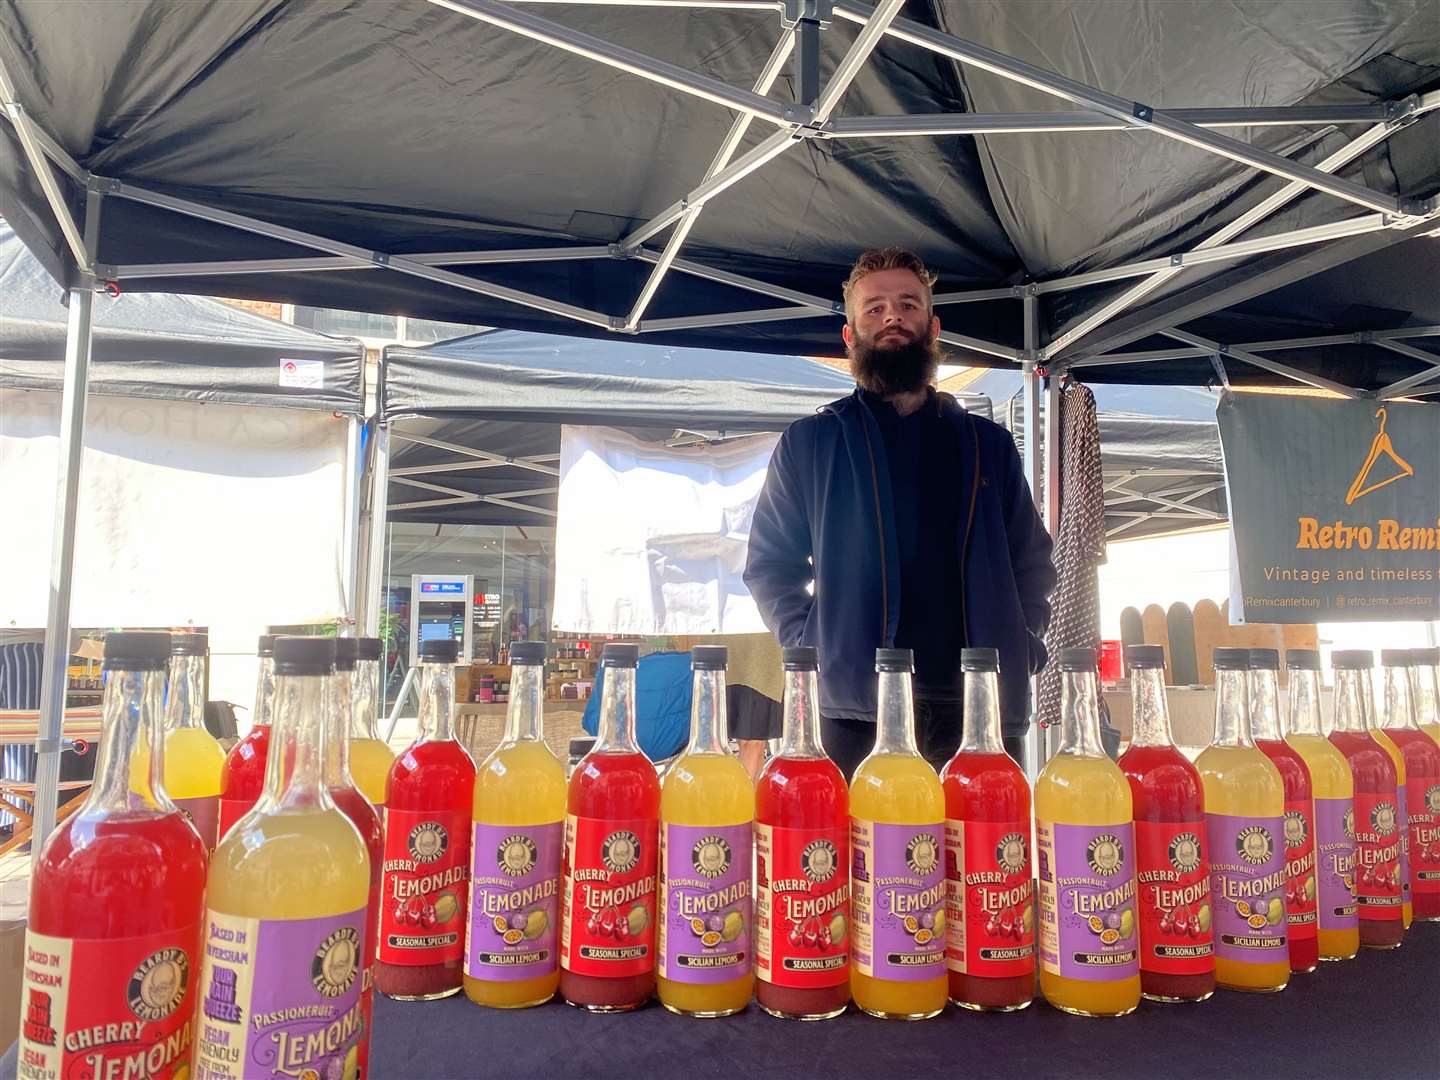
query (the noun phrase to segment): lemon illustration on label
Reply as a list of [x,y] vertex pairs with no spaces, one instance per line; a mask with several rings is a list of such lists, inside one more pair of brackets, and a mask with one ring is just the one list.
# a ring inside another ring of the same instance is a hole
[[843,914],[837,913],[831,919],[829,927],[832,944],[837,948],[843,946],[848,932],[847,922]]
[[1285,913],[1283,901],[1278,897],[1274,897],[1269,902],[1268,913],[1266,921],[1270,926],[1277,926],[1285,919]]
[[1211,910],[1209,904],[1203,904],[1197,909],[1196,916],[1201,933],[1209,933],[1211,926]]
[[939,908],[934,914],[933,932],[936,938],[943,938],[945,932],[946,918],[944,908]]
[[1306,902],[1314,901],[1316,893],[1316,885],[1314,876],[1306,877],[1303,889],[1304,898]]
[[346,1055],[343,1068],[343,1075],[346,1080],[353,1080],[359,1075],[358,1062],[358,1046],[351,1046]]
[[437,898],[434,905],[436,921],[441,924],[448,923],[459,913],[459,903],[454,894],[448,891],[444,891]]
[[527,940],[534,940],[543,934],[548,926],[548,919],[544,910],[536,909],[528,914],[522,936]]
[[648,914],[646,908],[641,904],[636,903],[629,911],[626,917],[630,936],[638,936],[645,930],[648,924]]
[[1134,915],[1132,910],[1128,907],[1122,910],[1120,917],[1119,936],[1126,939],[1132,935],[1134,928]]
[[[1032,931],[1034,920],[1033,908],[1027,905],[1023,910],[1022,917],[1023,932],[1028,934]],[[940,924],[939,920],[939,916],[937,913],[937,930]]]
[[725,917],[724,926],[721,932],[723,941],[732,942],[739,937],[744,928],[744,919],[739,911],[730,911]]

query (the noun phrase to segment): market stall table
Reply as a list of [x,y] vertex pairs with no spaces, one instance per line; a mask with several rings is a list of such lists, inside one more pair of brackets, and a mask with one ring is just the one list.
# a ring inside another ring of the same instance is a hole
[[963,1076],[1199,1076],[1432,1077],[1440,1054],[1440,1027],[1433,1022],[1433,986],[1440,969],[1440,924],[1416,924],[1400,950],[1387,953],[1364,951],[1354,962],[1325,964],[1277,995],[1254,995],[1220,991],[1206,1003],[1190,1006],[1143,1005],[1127,1018],[1107,1021],[1068,1016],[1039,1001],[1020,1013],[981,1015],[950,1007],[936,1020],[918,1023],[882,1021],[851,1011],[831,1022],[782,1022],[752,1006],[738,1016],[708,1022],[679,1017],[654,1005],[632,1014],[591,1015],[557,1002],[535,1009],[504,1012],[478,1008],[462,996],[431,1003],[403,1003],[377,998],[371,1074],[376,1078],[557,1077]]

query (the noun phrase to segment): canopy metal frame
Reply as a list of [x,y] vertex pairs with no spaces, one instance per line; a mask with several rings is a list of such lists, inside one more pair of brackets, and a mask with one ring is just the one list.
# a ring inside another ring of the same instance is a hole
[[[51,207],[78,271],[71,294],[62,449],[41,739],[41,786],[35,830],[42,839],[53,826],[65,659],[60,646],[68,633],[69,589],[94,289],[110,282],[197,274],[294,273],[348,269],[396,272],[545,312],[616,333],[633,334],[793,318],[844,317],[838,302],[696,263],[680,253],[703,207],[796,146],[812,140],[1128,130],[1189,145],[1287,181],[1270,197],[1189,252],[1027,284],[938,295],[940,306],[1001,297],[1020,299],[1023,349],[947,331],[941,341],[1022,366],[1028,408],[1038,413],[1040,378],[1046,379],[1048,439],[1027,453],[1027,472],[1038,500],[1043,474],[1055,475],[1058,372],[1093,360],[1077,344],[1188,266],[1390,229],[1395,243],[1440,213],[1440,199],[1405,199],[1335,175],[1339,167],[1440,105],[1440,92],[1366,105],[1160,110],[901,17],[902,0],[885,0],[874,6],[854,0],[578,0],[583,3],[686,9],[712,7],[781,19],[780,39],[755,84],[746,90],[564,25],[526,10],[551,0],[427,0],[436,6],[730,109],[736,120],[698,184],[664,211],[614,244],[405,255],[370,249],[86,171],[27,111],[8,72],[0,65],[0,110],[16,131],[30,169]],[[852,80],[886,37],[898,40],[1049,94],[1075,107],[1068,112],[909,116],[833,116]],[[302,258],[124,265],[97,263],[101,206],[113,196],[294,244],[321,254]],[[598,258],[641,259],[653,267],[627,315],[609,314],[457,272],[449,267]],[[695,275],[784,302],[788,307],[650,320],[643,315],[671,272]],[[1270,125],[1333,126],[1369,125],[1338,152],[1313,166],[1235,139],[1224,129]],[[1141,279],[1047,343],[1039,339],[1036,297],[1047,292],[1134,277]],[[1241,241],[1236,238],[1306,191],[1318,191],[1361,207],[1367,213],[1331,224]],[[1420,387],[1436,377],[1440,357],[1391,337],[1375,341],[1424,365],[1421,370],[1376,392],[1330,384],[1346,396],[1389,397]],[[1173,325],[1165,331],[1212,356],[1226,356],[1315,386],[1318,379],[1249,349],[1198,338]],[[384,524],[384,500],[372,487],[363,519],[368,536],[347,544],[347,566],[364,564],[374,590],[375,528]],[[859,26],[853,40],[824,87],[819,84],[819,37],[839,19]],[[782,102],[768,96],[782,68],[794,58],[799,101]],[[57,169],[85,189],[86,215],[77,222]],[[734,156],[755,119],[777,129],[747,152]],[[370,464],[388,461],[388,436],[377,431]],[[1048,524],[1057,522],[1058,494],[1047,493],[1042,504]],[[1145,359],[1118,354],[1122,363],[1161,362],[1171,354]],[[673,229],[660,252],[644,244]],[[388,477],[372,477],[381,492]],[[352,517],[361,500],[346,503]]]

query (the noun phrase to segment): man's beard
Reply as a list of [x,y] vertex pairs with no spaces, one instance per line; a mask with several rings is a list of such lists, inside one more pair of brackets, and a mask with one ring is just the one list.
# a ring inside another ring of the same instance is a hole
[[881,343],[856,341],[849,351],[851,372],[861,388],[882,397],[922,390],[933,381],[938,367],[939,353],[936,340],[922,337],[903,340],[887,336]]

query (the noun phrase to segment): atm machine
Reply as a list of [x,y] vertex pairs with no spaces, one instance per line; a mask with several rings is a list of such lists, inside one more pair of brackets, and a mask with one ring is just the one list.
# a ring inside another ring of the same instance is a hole
[[459,664],[468,664],[472,658],[473,632],[474,575],[434,574],[413,574],[411,589],[411,604],[410,665],[413,670],[418,662],[419,647],[422,642],[432,640],[456,640],[460,643]]

